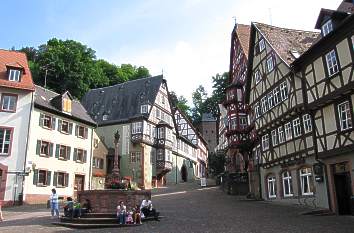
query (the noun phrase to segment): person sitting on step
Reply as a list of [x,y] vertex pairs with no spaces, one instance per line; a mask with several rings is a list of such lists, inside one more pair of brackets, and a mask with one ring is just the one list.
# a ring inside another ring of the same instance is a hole
[[138,205],[137,204],[134,210],[133,215],[134,224],[141,224],[141,215],[140,206]]
[[144,199],[141,204],[140,209],[143,214],[145,218],[148,217],[154,217],[155,220],[159,221],[159,212],[155,211],[157,210],[153,208],[151,200],[149,199],[146,200]]
[[73,218],[74,210],[74,203],[72,198],[71,197],[67,197],[66,204],[64,207],[64,216],[68,217]]

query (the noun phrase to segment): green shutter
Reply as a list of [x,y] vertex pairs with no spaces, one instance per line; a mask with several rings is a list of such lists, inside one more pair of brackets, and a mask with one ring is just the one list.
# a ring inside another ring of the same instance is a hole
[[51,171],[47,171],[47,176],[46,185],[49,186],[51,185]]
[[35,169],[33,171],[33,185],[37,185],[38,179],[38,171],[39,170]]
[[77,159],[77,148],[74,148],[73,161],[76,161]]
[[72,134],[73,128],[73,123],[69,123],[69,134]]
[[87,151],[85,150],[84,149],[83,162],[86,162],[87,160]]
[[67,149],[67,160],[70,160],[71,156],[71,147],[68,146]]
[[43,124],[43,119],[44,115],[42,114],[40,114],[39,121],[39,126],[41,126],[42,128]]
[[56,145],[55,158],[59,158],[59,152],[60,146],[61,145],[57,144]]
[[56,118],[52,117],[52,129],[55,130],[56,128]]
[[65,173],[64,180],[64,186],[67,187],[68,187],[69,179],[69,174],[67,173]]
[[52,143],[50,143],[49,154],[49,156],[53,156],[53,150],[54,144]]
[[38,155],[40,155],[41,143],[41,141],[39,140],[37,140],[36,153]]
[[78,125],[76,125],[75,128],[75,136],[78,136]]
[[60,133],[61,131],[62,120],[58,119],[58,127],[57,129]]
[[55,186],[56,188],[57,184],[57,172],[54,172],[53,182],[53,186]]

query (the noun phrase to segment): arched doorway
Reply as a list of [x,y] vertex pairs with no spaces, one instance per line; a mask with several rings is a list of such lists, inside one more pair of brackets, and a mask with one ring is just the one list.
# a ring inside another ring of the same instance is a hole
[[183,166],[181,168],[181,176],[183,181],[186,182],[187,182],[187,180],[188,174],[187,169],[184,163]]

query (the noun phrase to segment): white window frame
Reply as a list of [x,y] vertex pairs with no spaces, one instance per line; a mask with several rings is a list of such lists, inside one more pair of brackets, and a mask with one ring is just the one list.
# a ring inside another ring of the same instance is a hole
[[12,112],[16,112],[17,102],[18,96],[16,95],[11,95],[4,93],[1,97],[1,110],[3,111]]
[[272,144],[273,146],[277,146],[278,144],[278,137],[277,130],[273,130],[271,131],[272,139]]
[[255,82],[257,85],[261,80],[262,79],[261,76],[259,69],[257,69],[254,74]]
[[280,87],[276,87],[273,91],[274,105],[275,106],[277,106],[281,101],[280,93],[279,88]]
[[293,138],[292,131],[292,123],[290,122],[286,123],[284,126],[285,136],[285,140],[287,141],[292,139]]
[[259,103],[256,103],[255,108],[255,113],[256,119],[260,117],[261,116],[260,112],[260,108]]
[[286,81],[280,84],[280,91],[281,101],[283,101],[287,99],[288,97],[288,90],[287,83]]
[[11,81],[16,82],[20,82],[21,72],[20,70],[12,69],[10,69],[9,72],[8,80]]
[[[312,169],[310,168],[301,168],[299,172],[300,178],[301,190],[301,194],[305,196],[308,195],[313,195],[313,190],[311,190],[311,186],[312,182],[311,177],[312,179]],[[309,192],[305,192],[305,186],[308,186],[306,187],[308,191]]]
[[262,112],[263,114],[267,112],[268,111],[268,107],[267,104],[268,106],[267,96],[263,96],[265,97],[262,97],[261,102]]
[[279,126],[281,127],[278,127],[278,131],[279,143],[280,144],[285,142],[285,136],[283,128],[283,126]]
[[274,96],[273,98],[273,93],[271,90],[270,94],[269,92],[267,96],[268,98],[268,108],[271,109],[275,106],[274,103],[274,98],[273,100]]
[[[284,197],[291,197],[293,196],[292,181],[291,173],[287,170],[282,173],[282,176],[283,192]],[[287,189],[286,186],[286,182],[287,184]]]
[[265,48],[265,42],[263,38],[259,41],[259,52],[262,52]]
[[311,116],[308,114],[304,114],[303,116],[304,132],[307,133],[312,132],[312,125]]
[[276,178],[273,176],[271,176],[267,178],[268,193],[268,197],[271,198],[276,198]]
[[147,104],[143,104],[142,106],[141,104],[141,114],[149,113],[148,112],[149,110],[149,106]]
[[295,138],[301,136],[301,122],[299,117],[293,120],[293,126],[294,136]]
[[230,118],[230,126],[229,126],[231,130],[235,130],[237,127],[237,118],[234,116]]
[[265,151],[269,149],[269,136],[270,135],[266,134],[262,136],[262,147],[263,151]]
[[135,134],[142,133],[143,123],[141,122],[133,122],[132,125],[132,134]]
[[240,115],[239,118],[239,125],[240,129],[244,129],[246,128],[248,124],[247,117],[246,115]]
[[[1,138],[0,139],[1,140],[0,155],[10,155],[12,143],[12,133],[13,129],[7,128],[0,128],[3,132],[3,137]],[[8,145],[8,148],[6,152],[5,151],[5,145]],[[8,140],[6,139],[7,137],[8,139]]]
[[340,125],[340,129],[341,131],[349,129],[353,128],[352,127],[352,115],[350,107],[350,105],[349,101],[346,101],[338,105],[338,116]]
[[269,73],[274,70],[274,65],[273,56],[268,56],[266,60],[267,68],[268,73]]
[[326,61],[327,69],[329,76],[332,76],[338,73],[339,71],[339,65],[337,59],[336,53],[334,49],[333,49],[325,55]]
[[332,20],[328,20],[327,22],[323,24],[321,28],[322,34],[324,36],[325,36],[331,32],[332,30],[333,32],[333,25]]

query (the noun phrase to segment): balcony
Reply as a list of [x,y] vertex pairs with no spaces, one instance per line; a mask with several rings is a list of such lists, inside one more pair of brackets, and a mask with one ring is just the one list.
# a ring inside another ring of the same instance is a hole
[[156,161],[156,171],[157,177],[161,177],[164,176],[164,175],[172,170],[172,162],[163,160],[164,161]]

